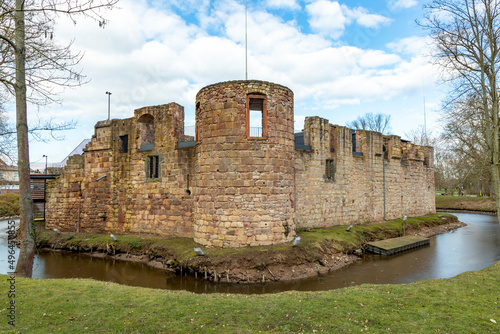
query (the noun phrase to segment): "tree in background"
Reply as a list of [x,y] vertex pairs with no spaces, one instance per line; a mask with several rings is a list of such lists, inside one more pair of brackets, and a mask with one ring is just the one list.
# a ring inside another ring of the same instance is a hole
[[[425,21],[421,24],[427,28],[436,46],[434,53],[437,63],[444,71],[447,77],[447,82],[451,84],[453,88],[450,93],[451,101],[461,100],[466,101],[471,99],[475,102],[470,106],[475,119],[481,124],[483,131],[478,133],[484,142],[489,166],[491,171],[493,187],[496,198],[497,211],[500,215],[500,139],[499,106],[498,86],[497,81],[500,49],[498,43],[500,39],[500,3],[495,0],[433,0],[424,7],[425,13]],[[450,109],[447,117],[462,119],[460,113],[456,114],[454,109]],[[456,125],[461,126],[460,121]]]
[[12,134],[12,130],[8,123],[7,124],[7,119],[5,111],[3,107],[4,106],[1,100],[2,96],[0,94],[0,159],[6,160],[7,158],[12,156],[15,149],[15,145],[14,134]]
[[491,191],[490,186],[492,178],[491,158],[488,146],[486,128],[487,124],[484,121],[480,102],[476,96],[468,96],[468,97],[450,102],[446,108],[444,131],[442,135],[443,139],[448,143],[448,150],[450,155],[453,156],[454,165],[457,175],[457,186],[468,189],[472,192],[489,194]]
[[16,126],[20,200],[20,229],[21,239],[20,252],[16,272],[20,276],[31,277],[35,244],[35,237],[30,179],[28,127],[27,116],[27,102],[41,105],[55,101],[55,96],[58,87],[77,86],[82,84],[83,76],[73,69],[82,57],[77,54],[73,54],[70,49],[71,45],[63,46],[58,45],[53,39],[54,29],[54,22],[58,15],[66,15],[73,18],[77,15],[83,15],[94,19],[102,26],[106,23],[101,14],[100,10],[112,7],[118,0],[87,0],[82,2],[75,0],[0,0],[0,81],[3,85],[4,91],[15,97],[16,105]]
[[390,131],[392,131],[390,127],[391,116],[389,115],[378,113],[379,114],[367,113],[362,116],[360,116],[355,120],[351,122],[346,123],[346,126],[350,128],[364,130],[379,132],[385,135],[389,134]]
[[[77,123],[73,121],[69,122],[58,122],[53,119],[49,119],[45,120],[39,120],[34,124],[29,126],[28,132],[34,140],[41,142],[49,142],[49,140],[62,140],[65,138],[58,133],[61,131],[69,130],[75,128]],[[17,132],[15,126],[8,121],[5,111],[2,108],[2,104],[0,104],[0,159],[6,160],[10,160],[12,163],[17,164],[16,135]]]
[[405,133],[406,138],[416,145],[425,146],[431,146],[435,148],[441,143],[441,139],[437,136],[434,135],[432,131],[428,132],[422,124],[416,128]]
[[456,178],[454,166],[451,162],[451,157],[448,152],[448,148],[445,141],[442,136],[435,135],[432,131],[428,132],[422,124],[420,126],[406,133],[405,134],[406,138],[416,145],[427,146],[432,146],[434,149],[434,164],[435,186],[436,189],[448,189],[456,187]]

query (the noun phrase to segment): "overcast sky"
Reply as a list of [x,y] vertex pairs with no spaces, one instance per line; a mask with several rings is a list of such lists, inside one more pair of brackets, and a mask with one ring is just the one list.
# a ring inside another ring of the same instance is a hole
[[[393,133],[400,136],[424,123],[424,93],[428,128],[437,129],[442,88],[436,84],[439,72],[430,63],[426,33],[414,21],[422,18],[422,0],[385,0],[341,1],[319,0],[248,0],[248,78],[274,82],[287,86],[294,91],[296,129],[301,130],[305,116],[318,116],[329,119],[330,123],[344,125],[367,112],[391,114]],[[64,132],[65,140],[46,143],[31,142],[31,163],[45,163],[44,153],[50,162],[59,162],[84,139],[93,136],[95,122],[107,119],[107,91],[111,92],[111,118],[127,118],[133,116],[134,108],[176,102],[185,107],[186,125],[195,125],[194,105],[196,93],[204,86],[221,81],[245,79],[245,0],[181,0],[161,1],[121,0],[116,8],[106,14],[110,22],[103,30],[95,22],[79,19],[76,24],[61,18],[54,37],[63,44],[74,39],[73,50],[86,53],[79,66],[90,82],[82,87],[66,90],[61,96],[63,104],[29,109],[30,119],[77,120],[77,129]]]

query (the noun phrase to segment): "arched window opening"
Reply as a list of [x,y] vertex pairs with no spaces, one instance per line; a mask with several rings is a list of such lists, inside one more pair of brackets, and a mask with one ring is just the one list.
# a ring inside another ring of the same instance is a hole
[[138,121],[138,128],[139,136],[140,150],[142,151],[149,150],[153,150],[154,148],[155,129],[154,126],[154,117],[149,114],[145,114],[140,117]]

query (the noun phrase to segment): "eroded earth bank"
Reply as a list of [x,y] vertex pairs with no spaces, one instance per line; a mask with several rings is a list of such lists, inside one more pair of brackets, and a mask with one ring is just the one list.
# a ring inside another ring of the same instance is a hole
[[154,267],[218,282],[245,283],[256,283],[272,281],[284,281],[310,277],[336,270],[360,259],[368,242],[408,235],[415,235],[428,237],[464,226],[455,216],[447,214],[435,214],[423,217],[409,218],[405,224],[402,220],[380,223],[368,223],[354,226],[348,232],[345,225],[330,229],[298,230],[301,240],[299,245],[293,247],[290,243],[261,247],[221,248],[203,248],[205,256],[197,256],[192,249],[199,246],[191,238],[167,238],[151,235],[117,235],[118,241],[113,241],[109,235],[65,232],[57,232],[38,227],[38,250],[60,250],[84,253],[98,257],[106,257],[130,261],[142,262]]

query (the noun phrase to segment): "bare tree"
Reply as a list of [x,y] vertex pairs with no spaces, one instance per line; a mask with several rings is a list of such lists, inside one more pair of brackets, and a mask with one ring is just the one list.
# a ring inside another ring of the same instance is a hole
[[419,125],[416,129],[409,130],[411,131],[405,133],[406,138],[412,142],[417,145],[426,146],[437,146],[435,145],[439,143],[439,138],[435,136],[431,133],[428,133],[423,125]]
[[82,84],[83,76],[73,69],[80,59],[80,55],[71,53],[70,46],[60,46],[53,40],[53,25],[58,15],[66,15],[73,18],[77,15],[83,15],[95,19],[101,26],[106,23],[101,14],[100,10],[112,7],[118,0],[14,0],[0,0],[0,81],[8,92],[15,96],[16,106],[16,122],[20,199],[21,216],[20,223],[21,244],[19,257],[16,269],[16,273],[21,276],[31,277],[35,243],[35,233],[33,223],[32,200],[30,184],[29,150],[27,112],[27,101],[39,104],[53,102],[57,87],[62,87]]
[[442,136],[448,144],[448,149],[451,155],[453,155],[454,166],[457,176],[457,184],[461,187],[470,188],[472,187],[483,193],[490,193],[490,188],[488,185],[492,179],[491,156],[487,140],[486,125],[483,115],[481,102],[477,96],[472,95],[452,102],[447,104],[446,108],[444,132]]
[[379,132],[383,134],[387,134],[392,131],[390,126],[391,116],[389,115],[378,113],[379,114],[367,113],[362,116],[360,116],[355,120],[346,124],[350,128],[373,131]]
[[450,141],[447,141],[443,135],[436,135],[431,131],[427,131],[423,125],[417,126],[417,128],[405,133],[406,138],[414,143],[414,144],[424,146],[432,146],[434,149],[434,167],[435,185],[436,189],[444,188],[445,190],[457,187],[461,174],[462,168],[457,168],[457,165],[462,167],[457,161],[457,156],[450,146]]
[[493,187],[497,196],[497,213],[500,213],[500,165],[500,141],[499,100],[497,83],[500,49],[498,44],[500,35],[500,4],[495,0],[434,0],[425,6],[425,21],[421,24],[428,29],[437,47],[435,53],[437,62],[449,76],[449,81],[454,84],[451,95],[457,99],[462,99],[473,96],[477,104],[472,105],[476,118],[480,120],[484,127],[483,134],[493,181]]
[[4,158],[11,157],[15,148],[15,144],[13,138],[14,135],[11,128],[8,123],[5,111],[4,111],[2,102],[0,100],[0,159]]
[[[43,120],[39,119],[33,124],[29,125],[29,129],[28,131],[31,136],[31,138],[39,142],[48,142],[51,140],[64,140],[65,137],[60,132],[76,128],[77,123],[75,121],[63,122],[59,122],[52,118]],[[17,164],[17,159],[16,154],[17,150],[16,141],[16,136],[17,132],[15,126],[8,121],[0,103],[0,159],[7,159]]]

